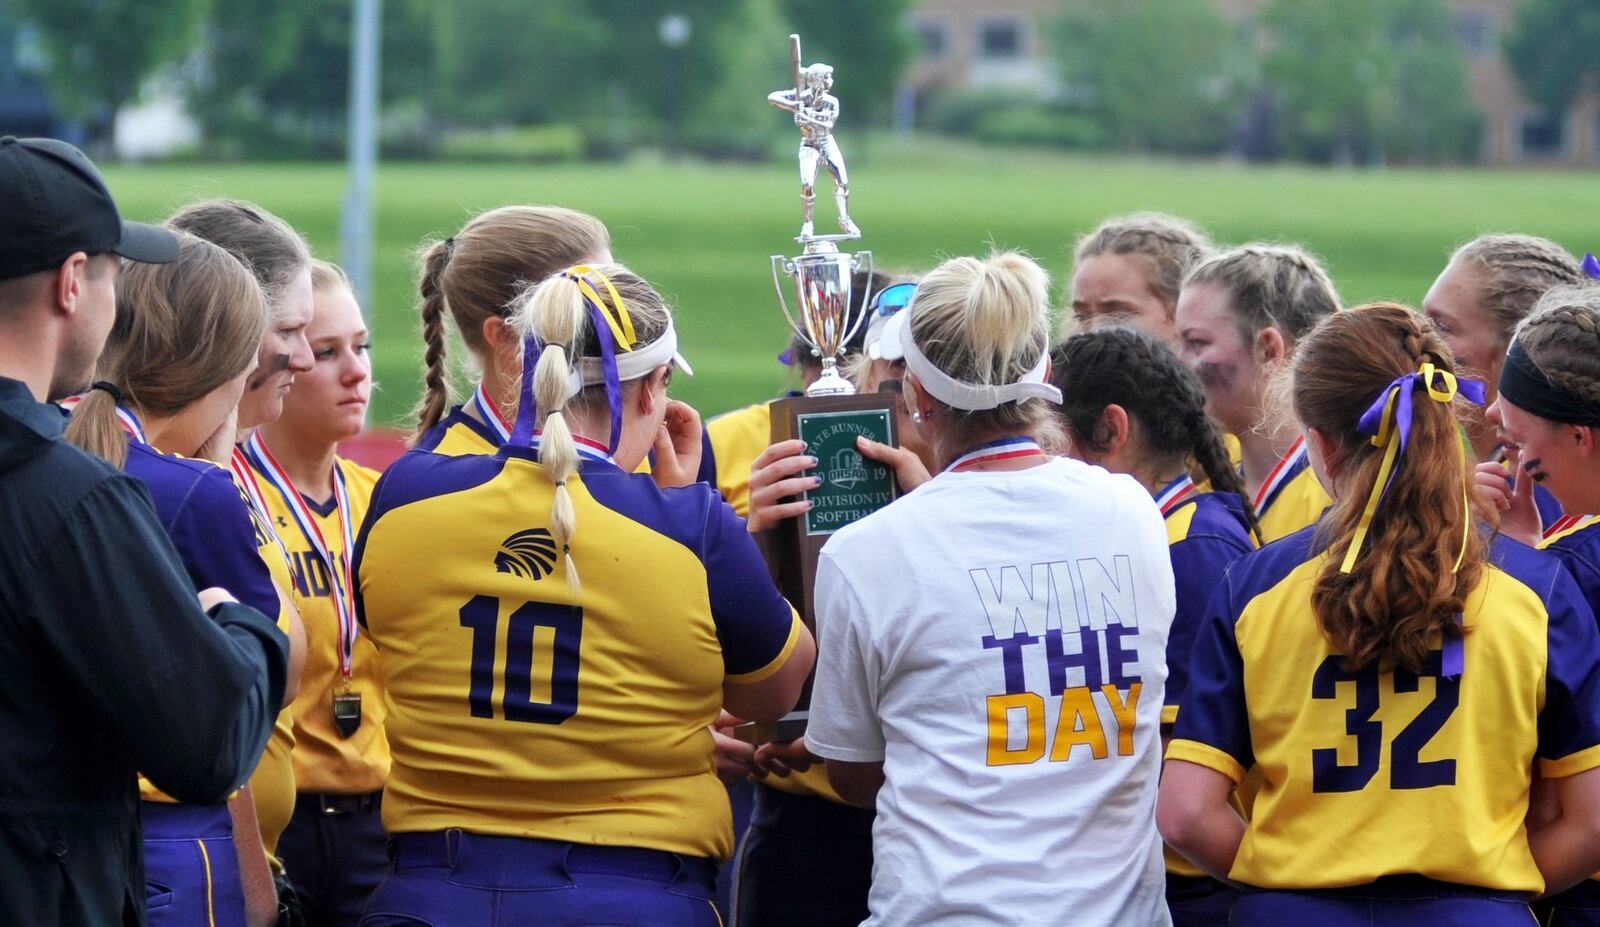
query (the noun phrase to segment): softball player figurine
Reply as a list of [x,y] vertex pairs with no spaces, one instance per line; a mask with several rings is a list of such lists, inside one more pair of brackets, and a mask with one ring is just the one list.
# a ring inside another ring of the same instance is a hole
[[846,237],[859,237],[859,230],[848,216],[849,183],[843,155],[832,135],[840,113],[839,100],[828,92],[833,87],[833,68],[819,62],[801,70],[799,37],[791,34],[791,60],[795,81],[795,89],[776,91],[768,96],[768,103],[794,114],[794,121],[802,136],[799,157],[804,218],[800,239],[812,238],[816,179],[819,163],[832,175],[840,228]]

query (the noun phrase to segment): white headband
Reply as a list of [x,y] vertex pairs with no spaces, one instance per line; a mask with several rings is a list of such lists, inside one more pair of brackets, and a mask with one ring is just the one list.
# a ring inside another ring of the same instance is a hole
[[[984,386],[958,381],[941,370],[923,354],[914,342],[911,325],[907,322],[900,327],[900,343],[907,368],[916,375],[921,385],[930,395],[953,408],[969,411],[993,409],[1007,402],[1018,402],[1040,397],[1058,405],[1062,402],[1061,390],[1046,381],[1049,359],[1047,348],[1033,368],[1014,383]],[[910,314],[907,309],[902,315]]]
[[[626,382],[644,377],[659,367],[670,362],[689,376],[693,376],[692,368],[678,351],[678,341],[674,327],[669,317],[665,333],[655,341],[627,352],[617,351],[615,358],[619,382]],[[576,369],[571,372],[569,383],[569,398],[585,386],[602,384],[605,380],[603,360],[595,357],[584,357]]]

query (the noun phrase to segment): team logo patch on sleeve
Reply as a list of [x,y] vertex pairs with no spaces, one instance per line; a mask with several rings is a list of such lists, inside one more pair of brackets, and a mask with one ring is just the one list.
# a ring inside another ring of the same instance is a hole
[[549,530],[537,528],[516,532],[503,542],[494,560],[497,571],[531,579],[538,580],[549,574],[556,560],[556,547]]

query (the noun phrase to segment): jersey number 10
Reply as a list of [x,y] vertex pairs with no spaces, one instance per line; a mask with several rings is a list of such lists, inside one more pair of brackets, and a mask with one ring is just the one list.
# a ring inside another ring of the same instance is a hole
[[[1316,699],[1335,699],[1339,682],[1354,683],[1356,704],[1345,711],[1346,733],[1356,739],[1356,763],[1342,766],[1335,748],[1313,749],[1313,792],[1322,793],[1359,791],[1367,786],[1378,772],[1384,738],[1382,722],[1372,719],[1380,706],[1380,674],[1375,667],[1350,671],[1343,666],[1343,657],[1336,655],[1326,658],[1314,674],[1311,696]],[[1419,760],[1419,754],[1459,706],[1460,679],[1441,676],[1442,653],[1431,652],[1423,674],[1435,679],[1435,697],[1393,739],[1390,745],[1390,789],[1419,789],[1455,784],[1456,764],[1455,759]],[[1398,668],[1392,674],[1395,694],[1417,693],[1420,676]]]
[[[503,672],[501,714],[507,721],[558,725],[575,714],[578,708],[578,676],[583,614],[580,607],[527,601],[509,614]],[[472,630],[469,706],[472,717],[495,718],[493,696],[496,686],[496,655],[501,601],[497,597],[478,595],[460,609],[460,625]]]

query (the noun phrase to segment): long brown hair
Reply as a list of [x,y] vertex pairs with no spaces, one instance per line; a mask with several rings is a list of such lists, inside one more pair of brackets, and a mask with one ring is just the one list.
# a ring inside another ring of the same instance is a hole
[[1357,427],[1362,415],[1396,378],[1418,371],[1424,362],[1454,374],[1454,360],[1447,347],[1419,314],[1398,304],[1380,303],[1330,315],[1302,340],[1292,363],[1292,397],[1299,420],[1337,442],[1332,462],[1346,486],[1320,529],[1328,554],[1312,590],[1312,606],[1326,638],[1353,666],[1422,671],[1429,652],[1443,639],[1464,633],[1456,618],[1483,571],[1484,541],[1476,524],[1488,514],[1469,507],[1472,474],[1462,445],[1454,408],[1417,393],[1407,447],[1349,573],[1342,572],[1342,559],[1353,542],[1385,452]]
[[517,299],[531,287],[569,266],[598,258],[610,249],[610,235],[604,224],[591,215],[557,206],[515,206],[498,207],[475,216],[456,235],[424,246],[418,289],[425,355],[424,390],[415,409],[417,423],[414,440],[442,420],[452,400],[444,316],[447,307],[465,346],[480,357],[490,350],[482,335],[483,322],[492,317],[508,318]]
[[[134,412],[170,417],[244,372],[255,358],[269,317],[264,294],[249,270],[221,247],[189,234],[179,233],[179,258],[168,264],[129,263],[116,282],[117,316],[98,364],[98,376],[116,386]],[[64,437],[70,442],[120,468],[126,463],[127,442],[116,415],[116,402],[108,392],[93,389],[75,407]]]

